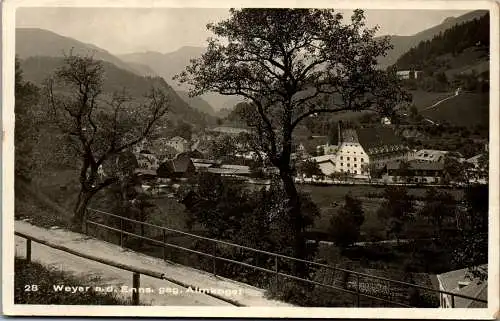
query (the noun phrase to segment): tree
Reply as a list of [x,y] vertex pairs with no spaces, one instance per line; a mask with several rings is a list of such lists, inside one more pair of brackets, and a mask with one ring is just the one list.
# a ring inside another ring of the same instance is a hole
[[453,196],[449,193],[445,191],[440,191],[433,187],[427,189],[425,197],[425,204],[421,210],[419,214],[427,218],[430,222],[434,224],[437,229],[436,232],[440,236],[442,228],[442,224],[445,219],[449,217],[455,217],[457,209],[456,206],[456,202]]
[[206,92],[216,92],[223,95],[236,95],[247,99],[249,103],[245,109],[245,122],[251,127],[268,159],[278,169],[285,189],[290,227],[290,233],[294,235],[294,257],[305,258],[305,242],[303,221],[298,193],[293,180],[293,169],[291,162],[294,129],[304,120],[319,113],[336,113],[348,110],[354,111],[373,110],[388,116],[392,115],[397,104],[410,98],[400,85],[395,73],[388,73],[377,68],[377,58],[391,48],[388,38],[374,39],[376,29],[365,29],[363,10],[355,10],[349,23],[343,24],[343,15],[332,10],[300,9],[231,9],[229,19],[216,24],[210,24],[206,27],[218,37],[209,39],[207,51],[200,58],[193,61],[177,79],[192,86],[189,95],[200,95]]
[[315,160],[311,160],[307,159],[307,160],[300,162],[299,163],[297,167],[297,171],[302,174],[306,177],[310,178],[314,176],[322,176],[323,174],[318,164]]
[[38,128],[35,123],[35,116],[34,111],[35,107],[38,103],[39,97],[39,89],[31,83],[23,80],[22,72],[18,58],[16,56],[15,65],[15,150],[15,170],[16,178],[22,178],[26,180],[31,179],[32,172],[35,166],[34,157],[32,151],[33,147],[36,143]]
[[466,162],[460,162],[458,159],[458,155],[446,154],[444,160],[444,175],[445,181],[450,182],[455,182],[468,184],[469,180],[469,175],[468,171],[471,165]]
[[387,186],[384,192],[385,200],[377,211],[377,215],[386,222],[386,232],[388,236],[394,236],[399,243],[400,237],[406,223],[413,218],[412,214],[414,209],[414,200],[407,194],[407,190],[405,186]]
[[182,137],[189,141],[190,139],[191,141],[193,131],[193,127],[192,125],[181,120],[182,121],[179,121],[174,131],[175,135]]
[[338,209],[336,213],[331,217],[330,222],[329,232],[332,236],[335,244],[342,247],[346,247],[356,242],[359,238],[360,232],[360,228],[364,221],[364,212],[361,201],[353,197],[349,194],[346,194],[344,205]]
[[489,207],[488,198],[488,193],[489,189],[487,185],[471,185],[466,188],[463,200],[465,204],[466,224],[462,227],[461,231],[454,254],[454,260],[461,265],[468,267],[473,277],[477,277],[483,279],[487,279],[487,272],[479,266],[488,263],[488,211]]
[[106,177],[99,176],[99,170],[105,162],[148,137],[160,119],[167,113],[169,105],[165,93],[158,89],[152,88],[151,92],[141,101],[134,104],[124,93],[115,93],[110,100],[104,100],[102,89],[104,74],[102,63],[89,56],[81,56],[70,54],[64,58],[64,65],[57,69],[53,78],[48,80],[46,85],[47,101],[54,121],[71,143],[74,152],[73,156],[80,160],[80,190],[74,211],[73,222],[76,228],[81,229],[87,205],[94,195],[104,188],[120,180],[119,174],[107,173]]
[[234,138],[228,135],[223,135],[218,136],[217,138],[210,142],[209,152],[208,153],[210,158],[217,160],[220,160],[224,162],[231,162],[236,158],[237,149],[236,142]]

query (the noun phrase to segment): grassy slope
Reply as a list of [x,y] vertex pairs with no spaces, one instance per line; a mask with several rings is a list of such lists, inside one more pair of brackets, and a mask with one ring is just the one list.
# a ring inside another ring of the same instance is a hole
[[488,125],[489,119],[489,96],[486,92],[482,94],[478,93],[463,93],[463,94],[445,101],[436,108],[421,112],[424,116],[436,121],[441,122],[445,121],[457,125],[468,126],[472,126],[480,124]]
[[[91,288],[88,292],[77,293],[57,292],[53,291],[53,285],[62,284],[74,286],[89,286],[91,280],[79,278],[65,272],[62,272],[53,268],[47,268],[38,263],[28,263],[25,259],[15,258],[15,279],[14,300],[15,304],[49,304],[72,305],[129,305],[130,302],[118,298],[112,294],[95,293]],[[25,291],[25,285],[38,285],[38,291]]]

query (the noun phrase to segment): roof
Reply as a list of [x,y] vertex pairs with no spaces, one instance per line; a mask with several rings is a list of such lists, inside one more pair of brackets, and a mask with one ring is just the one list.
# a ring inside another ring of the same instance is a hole
[[191,165],[194,169],[194,165],[190,158],[186,158],[182,157],[183,158],[178,158],[166,161],[161,164],[158,170],[159,174],[164,175],[164,171],[166,170],[167,172],[176,173],[184,173],[188,171]]
[[191,158],[192,162],[196,164],[196,163],[213,164],[219,164],[220,162],[221,161],[207,159],[193,158]]
[[222,133],[231,134],[235,134],[246,133],[250,132],[246,129],[233,127],[223,126],[219,126],[221,127],[217,127],[210,129],[209,130],[209,131]]
[[[467,277],[468,268],[463,268],[465,269],[456,270],[437,275],[437,277],[443,289],[443,290],[465,295],[476,298],[487,300],[487,281],[480,281],[476,279],[473,280]],[[459,308],[466,308],[471,307],[482,308],[486,307],[486,304],[468,299],[465,298],[455,297],[455,306]],[[487,264],[479,266],[482,269],[487,269]],[[464,281],[464,286],[460,288],[458,284]]]
[[449,153],[448,152],[448,151],[435,150],[425,149],[421,149],[423,150],[419,150],[415,153],[415,157],[418,158],[427,160],[432,161],[439,161],[444,160],[444,156]]
[[[414,160],[410,160],[412,161],[407,162],[409,166],[409,169],[414,170],[442,170],[444,169],[444,165],[443,163],[433,162],[419,162]],[[397,161],[391,161],[386,164],[388,170],[395,170],[400,168],[401,162]]]
[[356,130],[348,128],[346,129],[342,129],[341,132],[341,137],[340,142],[343,143],[357,143],[358,141],[358,136]]
[[333,162],[332,155],[325,155],[321,156],[313,157],[310,159],[313,160],[318,164],[326,162]]
[[176,136],[168,140],[168,142],[178,142],[176,141],[183,142],[187,142],[185,143],[189,142],[184,138],[179,136]]
[[249,172],[249,166],[241,165],[235,165],[227,164],[225,165],[221,165],[221,168],[228,169],[241,170],[243,171],[248,170]]
[[139,168],[135,170],[134,169],[134,173],[138,175],[145,175],[152,176],[156,176],[157,174],[156,170],[143,169]]
[[402,140],[397,136],[392,128],[386,127],[372,127],[370,128],[361,128],[357,130],[357,135],[358,141],[361,145],[367,154],[371,154],[379,152],[376,150],[385,151],[391,151],[392,148],[383,148],[386,147],[393,147],[392,149],[401,149],[405,148]]
[[226,175],[248,175],[251,173],[249,167],[248,169],[244,169],[224,168],[209,168],[206,170],[210,173]]

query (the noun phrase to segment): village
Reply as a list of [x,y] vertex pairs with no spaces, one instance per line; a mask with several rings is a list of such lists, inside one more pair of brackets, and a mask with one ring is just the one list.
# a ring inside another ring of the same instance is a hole
[[[466,159],[460,153],[443,150],[422,149],[418,150],[410,149],[397,134],[389,119],[384,117],[379,125],[356,129],[338,124],[338,143],[330,144],[326,136],[312,136],[315,141],[326,143],[307,149],[301,141],[297,143],[292,158],[297,169],[294,181],[299,184],[326,185],[344,184],[359,185],[453,186],[458,187],[465,184],[463,180],[450,177],[446,170],[445,159],[450,158],[466,167],[466,172],[461,174],[471,183],[487,184],[487,174],[481,168],[480,160],[488,150],[488,145],[484,143],[484,152]],[[262,186],[269,185],[271,177],[280,173],[269,164],[265,165],[266,155],[262,152],[253,150],[249,144],[244,143],[246,135],[251,134],[248,129],[225,126],[218,126],[197,134],[193,134],[190,140],[179,136],[168,138],[161,137],[154,140],[144,140],[131,151],[137,162],[135,172],[142,180],[142,187],[145,192],[160,194],[199,173],[205,172]],[[214,146],[221,143],[233,143],[232,155],[216,156],[213,152]]]

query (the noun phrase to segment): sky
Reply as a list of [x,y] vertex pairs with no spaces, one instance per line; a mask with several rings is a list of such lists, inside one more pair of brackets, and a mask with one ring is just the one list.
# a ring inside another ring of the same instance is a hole
[[[16,15],[16,26],[46,29],[64,36],[70,37],[83,42],[93,44],[115,54],[151,51],[156,51],[165,53],[174,51],[184,46],[204,46],[206,40],[211,34],[206,29],[206,23],[219,21],[228,17],[228,9],[190,8],[83,8],[58,7],[46,8],[18,8]],[[365,11],[367,26],[372,27],[376,25],[380,26],[379,35],[410,35],[441,23],[445,18],[464,14],[470,10],[380,10],[370,9]],[[347,14],[348,10],[341,10]]]

